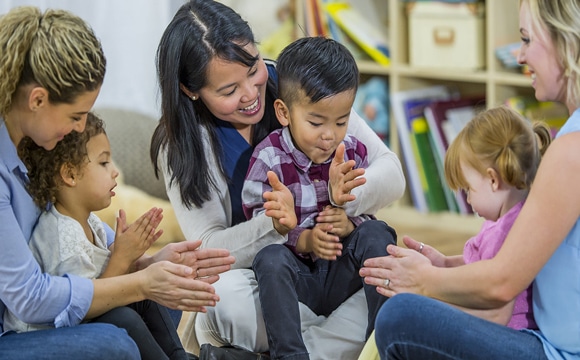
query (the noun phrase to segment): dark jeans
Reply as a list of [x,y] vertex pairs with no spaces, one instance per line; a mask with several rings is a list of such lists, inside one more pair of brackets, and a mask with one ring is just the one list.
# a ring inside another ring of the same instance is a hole
[[187,360],[187,355],[180,341],[173,321],[168,309],[150,300],[146,300],[123,307],[116,308],[92,320],[91,322],[107,323],[115,325],[126,330],[130,337],[134,340],[138,347],[142,360],[180,359]]
[[462,359],[483,360],[496,359],[547,360],[542,344],[538,337],[528,332],[516,330],[472,316],[445,303],[429,298],[413,294],[400,294],[395,296],[382,306],[376,320],[375,338],[381,359],[406,359],[457,360]]
[[386,248],[387,244],[396,244],[396,232],[383,221],[371,220],[364,222],[342,241],[343,245],[342,255],[335,261],[318,260],[314,262],[298,257],[286,246],[275,244],[263,248],[255,257],[253,267],[258,284],[260,301],[268,338],[270,353],[273,359],[309,359],[302,337],[298,302],[305,304],[317,314],[327,316],[331,313],[343,302],[360,289],[364,288],[369,311],[368,318],[367,339],[374,328],[374,321],[378,311],[387,298],[379,294],[374,286],[366,285],[357,272],[366,259],[387,255]]

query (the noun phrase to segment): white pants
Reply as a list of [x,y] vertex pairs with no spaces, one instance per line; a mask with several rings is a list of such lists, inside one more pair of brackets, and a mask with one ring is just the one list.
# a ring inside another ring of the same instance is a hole
[[[199,353],[199,344],[210,343],[215,346],[233,345],[257,352],[264,352],[268,350],[268,343],[258,295],[258,288],[253,271],[249,269],[235,269],[220,275],[220,280],[213,285],[221,299],[214,308],[208,307],[206,313],[191,314],[183,333],[183,344],[188,352]],[[365,343],[364,337],[367,325],[367,307],[364,293],[362,288],[336,309],[328,318],[314,314],[307,306],[300,304],[300,308],[303,339],[312,359],[329,360],[339,359],[350,360],[357,359]]]

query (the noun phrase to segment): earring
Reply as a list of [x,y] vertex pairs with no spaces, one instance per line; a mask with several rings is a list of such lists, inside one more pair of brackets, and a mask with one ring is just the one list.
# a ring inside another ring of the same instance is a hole
[[72,179],[72,185],[75,185],[76,184],[74,179],[73,181]]
[[196,95],[192,95],[191,98],[192,101],[196,101],[198,97]]

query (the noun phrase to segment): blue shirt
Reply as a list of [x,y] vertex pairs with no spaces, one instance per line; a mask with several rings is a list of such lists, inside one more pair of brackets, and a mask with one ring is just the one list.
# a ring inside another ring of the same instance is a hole
[[[221,145],[223,153],[221,157],[222,164],[228,180],[228,187],[232,212],[232,226],[236,225],[246,220],[242,206],[242,202],[241,195],[244,181],[248,168],[253,149],[252,147],[233,126],[231,123],[215,118],[216,122],[216,131],[217,137]],[[273,79],[276,83],[278,78],[274,62],[267,60],[266,62],[269,78]]]
[[[536,277],[533,284],[533,309],[536,322],[540,330],[534,333],[540,338],[543,343],[546,354],[549,359],[580,359],[580,217],[574,226],[552,256],[544,266]],[[574,112],[557,134],[556,138],[563,135],[580,130],[580,109]]]
[[[31,323],[52,324],[56,327],[72,326],[80,323],[89,309],[93,295],[93,286],[91,280],[71,275],[62,277],[52,276],[43,273],[28,247],[28,241],[39,216],[40,211],[26,190],[27,170],[18,157],[16,148],[10,138],[3,119],[0,119],[0,263],[0,314],[4,314],[5,308],[9,307],[21,320]],[[0,333],[3,333],[3,315],[0,319]]]

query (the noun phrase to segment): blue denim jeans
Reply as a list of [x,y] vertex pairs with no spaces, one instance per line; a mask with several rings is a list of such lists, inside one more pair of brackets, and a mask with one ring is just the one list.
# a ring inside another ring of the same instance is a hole
[[428,359],[432,360],[447,359],[465,359],[482,360],[497,359],[524,360],[547,359],[541,341],[533,334],[523,331],[519,331],[469,315],[445,303],[429,298],[412,294],[398,294],[384,304],[377,315],[375,327],[375,338],[381,359]]
[[272,359],[309,359],[308,354],[302,338],[299,308],[298,302],[302,302],[318,315],[328,316],[342,303],[360,289],[364,287],[368,310],[368,318],[367,338],[372,331],[375,317],[382,304],[387,298],[379,294],[374,286],[366,285],[358,273],[364,261],[369,258],[387,255],[386,248],[387,244],[396,244],[396,232],[383,221],[371,220],[362,223],[347,237],[342,240],[343,246],[342,254],[335,262],[321,259],[314,261],[298,257],[287,246],[275,244],[264,247],[255,257],[253,267],[258,284],[260,301],[268,338],[269,349]]
[[0,360],[28,360],[33,359],[56,360],[76,360],[80,359],[87,360],[115,359],[120,360],[140,360],[139,351],[135,343],[128,335],[126,331],[109,324],[97,323],[91,323],[70,327],[35,331],[23,333],[10,333],[0,337]]

